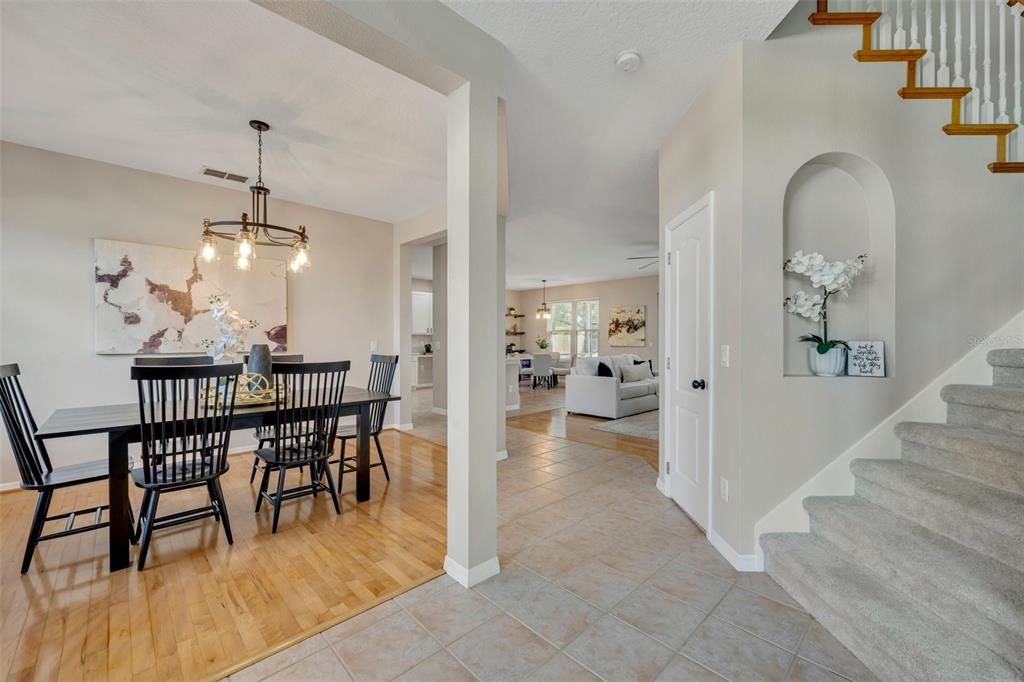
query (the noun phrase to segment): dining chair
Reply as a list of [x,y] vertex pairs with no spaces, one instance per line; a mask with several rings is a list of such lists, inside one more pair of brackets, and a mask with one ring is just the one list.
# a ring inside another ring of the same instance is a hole
[[549,390],[551,387],[551,355],[546,353],[533,353],[532,370],[532,386],[535,390],[539,384],[544,384]]
[[[255,512],[260,511],[264,498],[274,507],[272,532],[276,534],[282,501],[311,494],[315,496],[320,489],[330,494],[337,514],[341,511],[330,468],[326,463],[330,456],[337,431],[345,382],[350,366],[350,361],[311,363],[273,363],[274,385],[278,398],[275,408],[274,435],[273,445],[256,450],[256,455],[263,461],[263,474]],[[288,490],[284,488],[287,470],[309,465],[311,471],[321,473],[310,477],[310,483]],[[278,472],[276,493],[268,493],[270,476],[273,471]],[[327,486],[321,481],[323,473],[327,478]]]
[[179,366],[208,365],[213,364],[213,358],[207,355],[196,355],[192,356],[143,356],[135,357],[133,361],[134,366]]
[[[253,435],[258,440],[257,449],[272,446],[274,435],[273,426],[262,426],[256,428]],[[291,363],[300,363],[304,361],[304,356],[301,354],[291,354],[287,355],[272,355],[272,362]],[[253,464],[250,476],[250,485],[254,482],[257,471],[262,470],[259,457],[254,456]],[[243,354],[243,360],[247,365],[249,358],[249,354]]]
[[[35,549],[41,542],[108,527],[110,522],[100,520],[108,505],[102,505],[49,516],[49,509],[55,490],[108,479],[108,466],[106,460],[94,461],[54,468],[43,443],[34,438],[37,427],[19,380],[20,370],[17,364],[0,365],[0,411],[21,479],[21,488],[36,491],[38,495],[20,572],[25,575],[29,570]],[[64,530],[43,534],[43,528],[48,521],[65,520]],[[91,518],[95,521],[88,525],[75,527],[74,522],[80,518]],[[134,526],[134,520],[130,517],[130,524]]]
[[[398,355],[376,355],[371,355],[370,362],[371,371],[366,390],[372,392],[390,394],[398,362]],[[388,402],[378,402],[371,405],[370,414],[370,434],[375,444],[378,455],[378,462],[369,465],[372,467],[382,467],[386,480],[390,481],[389,473],[379,437],[382,430]],[[329,461],[327,465],[338,463],[338,492],[341,492],[344,473],[356,472],[356,456],[345,456],[347,442],[357,437],[358,433],[355,425],[340,427],[337,437],[341,442],[339,459]]]
[[[187,366],[137,366],[132,368],[131,377],[137,384],[140,414],[142,467],[131,471],[135,485],[144,491],[136,535],[141,539],[137,570],[143,571],[154,531],[212,517],[222,524],[228,543],[233,544],[230,522],[220,479],[229,467],[227,460],[238,377],[243,369],[240,363],[230,364]],[[161,495],[205,487],[210,499],[209,505],[169,514],[163,517],[156,516]]]
[[551,380],[554,386],[558,386],[560,377],[568,376],[571,372],[573,355],[566,353],[552,353]]

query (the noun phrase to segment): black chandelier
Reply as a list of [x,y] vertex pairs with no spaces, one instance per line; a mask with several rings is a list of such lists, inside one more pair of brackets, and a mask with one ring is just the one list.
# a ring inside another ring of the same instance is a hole
[[[262,133],[270,129],[269,124],[258,120],[250,120],[249,126],[258,132],[258,171],[257,182],[250,187],[251,197],[251,213],[242,213],[240,220],[212,221],[208,218],[204,219],[199,254],[204,261],[211,262],[217,259],[216,238],[233,241],[235,246],[233,254],[237,269],[249,271],[257,246],[279,247],[290,248],[292,252],[288,262],[289,269],[293,272],[300,272],[309,265],[308,240],[305,226],[300,225],[297,229],[275,225],[268,222],[267,199],[271,191],[262,181]],[[212,229],[219,227],[238,227],[237,232]]]
[[542,304],[536,310],[536,319],[551,319],[551,308],[546,301],[546,279],[542,279],[543,287],[543,293]]

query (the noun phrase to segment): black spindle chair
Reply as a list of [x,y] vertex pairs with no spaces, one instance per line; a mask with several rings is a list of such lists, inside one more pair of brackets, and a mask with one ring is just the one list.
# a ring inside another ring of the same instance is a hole
[[[277,533],[281,504],[285,500],[311,494],[315,496],[320,489],[330,494],[337,514],[341,513],[332,475],[326,462],[330,456],[334,437],[337,432],[345,381],[350,367],[350,361],[314,363],[273,363],[274,384],[277,395],[273,446],[257,450],[256,455],[265,463],[255,511],[260,511],[263,500],[268,500],[274,507],[272,532]],[[324,471],[329,485],[324,485],[321,474],[311,476],[309,484],[286,490],[284,486],[287,470],[308,465],[313,472]],[[270,475],[275,469],[278,473],[276,493],[268,493]]]
[[[22,488],[37,491],[38,495],[34,516],[31,524],[21,569],[22,575],[28,572],[36,547],[41,542],[108,527],[109,521],[101,521],[106,505],[48,516],[49,509],[55,490],[102,480],[109,478],[107,461],[93,461],[54,469],[42,441],[37,441],[34,436],[37,426],[29,407],[19,380],[20,372],[17,364],[0,365],[0,411],[20,475]],[[64,530],[42,535],[45,522],[66,519]],[[80,517],[92,518],[94,523],[74,528],[75,519]]]
[[[273,443],[274,435],[273,426],[261,426],[256,428],[253,435],[258,441],[257,449],[271,446]],[[304,361],[304,356],[301,354],[292,354],[288,355],[272,355],[272,362],[289,363],[300,363]],[[258,471],[262,469],[259,457],[254,456],[253,464],[250,476],[250,484],[252,484]],[[249,354],[243,356],[245,364],[248,364],[249,358]]]
[[[371,355],[370,362],[371,371],[367,386],[368,391],[380,393],[390,393],[398,363],[398,355]],[[391,481],[385,458],[378,436],[382,430],[388,402],[373,402],[370,413],[370,435],[373,439],[378,453],[379,461],[370,465],[370,467],[382,467],[386,480]],[[356,469],[356,456],[345,456],[347,441],[357,438],[357,428],[353,425],[340,427],[337,437],[341,442],[340,456],[338,460],[332,460],[329,464],[338,463],[338,491],[341,492],[344,473],[353,473]]]
[[135,357],[133,362],[134,366],[179,366],[208,365],[213,364],[213,358],[207,355],[197,355],[193,356],[143,356]]
[[[227,508],[219,478],[229,469],[227,454],[229,446],[238,376],[243,368],[241,364],[190,366],[137,366],[132,368],[131,377],[137,383],[140,406],[142,467],[131,471],[135,484],[144,490],[137,535],[142,539],[137,567],[141,572],[145,565],[153,531],[211,517],[222,523],[228,543],[233,543]],[[210,505],[157,517],[156,513],[161,494],[205,487],[209,495]]]

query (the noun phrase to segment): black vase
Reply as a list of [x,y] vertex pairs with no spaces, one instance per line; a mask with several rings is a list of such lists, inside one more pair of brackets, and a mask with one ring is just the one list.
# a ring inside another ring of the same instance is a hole
[[249,355],[246,371],[250,373],[260,374],[267,379],[268,385],[272,385],[272,354],[267,344],[257,344],[252,346]]

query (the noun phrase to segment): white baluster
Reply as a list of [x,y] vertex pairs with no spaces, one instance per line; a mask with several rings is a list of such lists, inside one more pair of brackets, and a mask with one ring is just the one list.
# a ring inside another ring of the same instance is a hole
[[940,87],[948,87],[950,84],[950,72],[948,51],[947,24],[946,0],[940,0],[939,47],[939,67],[936,76],[936,84]]
[[1006,18],[1010,13],[1007,8],[1002,6],[1002,3],[996,0],[999,19],[999,71],[998,75],[999,93],[996,123],[1009,123],[1009,117],[1007,95],[1007,68],[1006,64],[1007,40],[1007,33]]
[[904,0],[896,0],[896,8],[895,31],[893,45],[895,49],[906,49],[906,32],[904,26],[904,17],[903,4]]
[[954,76],[953,85],[956,87],[964,87],[962,52],[962,21],[961,4],[960,0],[954,0],[955,14],[954,53]]
[[982,98],[980,90],[977,67],[977,27],[976,14],[977,2],[971,1],[970,6],[970,42],[969,51],[970,61],[969,84],[973,91],[969,94],[968,111],[968,122],[975,123],[980,122],[980,103]]
[[983,94],[980,114],[982,123],[993,123],[995,115],[995,108],[992,99],[992,84],[991,75],[993,46],[991,38],[991,7],[989,2],[981,2],[981,6],[984,16],[983,67]]
[[1024,22],[1024,6],[1020,6],[1020,16],[1011,15],[1014,20],[1014,54],[1015,70],[1014,93],[1015,104],[1013,114],[1013,121],[1017,123],[1019,127],[1014,134],[1016,138],[1016,153],[1014,160],[1024,163],[1024,102],[1022,102],[1022,90],[1024,79],[1022,72],[1024,68],[1024,58],[1022,58],[1022,40],[1021,36],[1022,30],[1021,26]]
[[918,12],[917,10],[918,0],[910,0],[911,27],[910,32],[910,49],[919,49],[920,45],[918,41]]
[[924,16],[925,28],[925,38],[924,47],[927,51],[923,58],[919,61],[922,87],[935,87],[935,56],[933,48],[933,37],[932,24],[933,20],[932,7],[932,0],[924,0],[925,12]]
[[891,12],[891,8],[887,6],[891,3],[882,0],[881,5],[877,10],[882,12],[882,16],[875,22],[876,33],[877,37],[875,44],[877,49],[888,50],[893,48],[892,19]]

